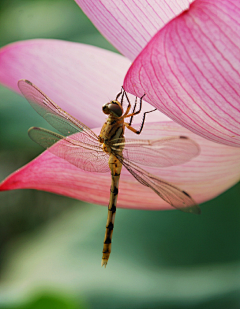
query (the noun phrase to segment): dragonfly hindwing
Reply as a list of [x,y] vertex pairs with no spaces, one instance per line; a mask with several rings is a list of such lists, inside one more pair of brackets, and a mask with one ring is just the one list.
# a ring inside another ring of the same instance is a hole
[[61,135],[51,131],[41,128],[36,127],[32,127],[28,130],[28,134],[31,139],[38,144],[46,149],[50,147],[60,140],[64,138],[65,137]]

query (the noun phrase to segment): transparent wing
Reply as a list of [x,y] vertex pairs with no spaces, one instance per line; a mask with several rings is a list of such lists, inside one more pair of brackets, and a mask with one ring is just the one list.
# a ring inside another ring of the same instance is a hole
[[174,136],[170,137],[166,137],[159,139],[151,140],[119,139],[111,142],[111,147],[115,152],[122,151],[123,157],[130,161],[143,165],[161,168],[175,165],[179,165],[187,162],[198,155],[200,151],[199,146],[192,140],[187,137],[183,136]]
[[41,128],[33,127],[28,130],[29,137],[34,141],[55,155],[66,160],[70,163],[86,171],[97,172],[109,172],[109,168],[108,161],[109,157],[102,149],[97,140],[94,144],[92,140],[90,145],[88,142],[88,137],[84,134],[77,134],[66,137],[51,131]]
[[28,80],[18,80],[18,86],[21,92],[31,105],[37,112],[39,114],[55,128],[60,132],[65,135],[70,135],[79,132],[84,131],[89,137],[89,139],[97,139],[96,134],[89,128],[69,114],[63,110],[56,104],[51,100],[40,90]]
[[116,153],[115,155],[119,160],[132,175],[138,181],[143,185],[152,189],[156,194],[173,207],[182,211],[191,213],[200,214],[201,210],[194,200],[186,192],[167,182],[147,172],[139,167],[133,163],[125,159],[120,155]]

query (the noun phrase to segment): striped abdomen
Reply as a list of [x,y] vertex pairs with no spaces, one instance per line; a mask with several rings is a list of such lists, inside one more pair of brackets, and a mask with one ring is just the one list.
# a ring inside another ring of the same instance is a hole
[[104,240],[103,250],[102,261],[102,266],[106,267],[111,251],[112,236],[114,225],[115,216],[117,203],[118,193],[119,182],[122,165],[116,157],[112,154],[111,154],[109,158],[109,165],[111,172],[111,180],[112,178],[110,193],[110,197],[108,209],[108,214],[106,226],[106,230]]

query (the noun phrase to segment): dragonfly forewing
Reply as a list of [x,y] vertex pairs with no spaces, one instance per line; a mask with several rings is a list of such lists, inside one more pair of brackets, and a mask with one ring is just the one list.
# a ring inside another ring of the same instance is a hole
[[55,128],[65,136],[71,135],[77,133],[82,131],[77,127],[77,126],[70,122],[66,120],[62,117],[54,114],[48,113],[47,112],[44,116],[44,118],[51,126]]
[[[97,135],[85,125],[75,118],[63,110],[56,104],[50,99],[39,89],[28,80],[19,80],[18,85],[20,90],[24,96],[39,115],[40,115],[47,121],[55,128],[60,132],[65,135],[73,134],[79,131],[79,132],[84,130],[91,138],[97,139]],[[52,114],[52,117],[49,115]]]

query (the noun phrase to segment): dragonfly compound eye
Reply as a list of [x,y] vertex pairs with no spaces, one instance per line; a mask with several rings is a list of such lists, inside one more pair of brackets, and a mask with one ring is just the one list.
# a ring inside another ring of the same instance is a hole
[[109,107],[110,111],[114,113],[117,117],[121,117],[123,113],[123,110],[119,102],[117,101],[111,101],[109,105]]
[[103,105],[102,109],[105,114],[109,114],[111,113],[115,115],[113,116],[121,117],[123,113],[123,110],[119,102],[117,101],[112,101],[108,103],[104,105]]
[[102,109],[105,114],[109,114],[110,113],[109,106],[108,107],[109,103],[108,103],[104,105],[103,105]]

